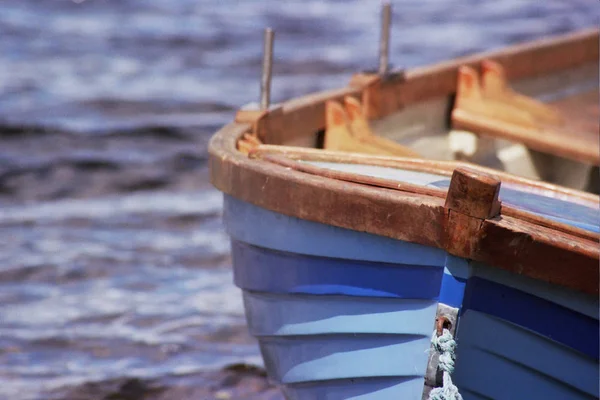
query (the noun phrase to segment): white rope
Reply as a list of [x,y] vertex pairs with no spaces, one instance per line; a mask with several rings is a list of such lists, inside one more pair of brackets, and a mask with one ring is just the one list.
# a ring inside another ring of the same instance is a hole
[[439,352],[439,359],[438,368],[443,371],[443,386],[440,388],[433,388],[429,394],[429,400],[462,400],[462,397],[459,392],[457,387],[453,383],[450,375],[454,371],[455,361],[455,350],[457,345],[452,335],[448,329],[443,329],[442,335],[438,336],[436,331],[433,332],[431,342],[435,351]]

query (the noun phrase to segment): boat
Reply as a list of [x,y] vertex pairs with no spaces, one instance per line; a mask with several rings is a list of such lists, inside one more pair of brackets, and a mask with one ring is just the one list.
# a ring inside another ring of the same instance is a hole
[[[242,291],[249,332],[257,338],[269,379],[279,385],[287,399],[422,399],[438,387],[459,389],[463,399],[586,399],[599,397],[599,198],[595,191],[594,174],[600,162],[597,124],[594,135],[589,133],[594,114],[598,124],[598,104],[588,92],[598,90],[598,30],[588,30],[510,47],[426,67],[399,72],[386,71],[388,40],[382,33],[383,62],[378,72],[356,74],[345,88],[308,95],[276,105],[269,105],[269,81],[273,33],[266,31],[261,106],[241,109],[234,120],[215,133],[209,145],[211,181],[224,195],[224,222],[231,239],[234,282]],[[432,344],[447,334],[456,339],[455,366],[439,371],[443,360]],[[383,32],[389,29],[389,9],[384,14]]]

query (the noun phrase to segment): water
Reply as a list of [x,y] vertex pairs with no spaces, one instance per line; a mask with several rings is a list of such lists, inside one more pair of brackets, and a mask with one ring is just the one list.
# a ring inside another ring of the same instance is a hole
[[[131,376],[165,389],[176,387],[184,392],[137,391],[139,398],[155,398],[157,393],[171,393],[171,398],[213,398],[215,387],[224,385],[219,369],[234,362],[261,364],[257,346],[246,333],[240,295],[232,284],[227,239],[220,222],[221,198],[208,184],[206,144],[212,132],[232,118],[235,109],[258,98],[263,27],[276,29],[273,100],[278,101],[313,91],[345,85],[354,71],[376,67],[379,11],[378,1],[289,1],[141,0],[0,0],[0,262],[0,399],[96,398],[116,380]],[[600,15],[597,0],[497,1],[409,0],[395,3],[390,61],[397,67],[410,67],[535,38],[597,25]],[[251,398],[253,391],[280,398],[266,386],[255,383],[235,393],[233,398]],[[201,394],[184,391],[201,387],[207,390]],[[131,380],[117,391],[139,384]]]

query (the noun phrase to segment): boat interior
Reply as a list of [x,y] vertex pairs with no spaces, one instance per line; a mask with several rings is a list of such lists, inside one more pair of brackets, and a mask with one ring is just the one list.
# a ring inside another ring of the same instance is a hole
[[[422,68],[381,74],[373,73],[355,74],[346,88],[304,96],[266,109],[243,108],[236,114],[236,124],[248,126],[236,138],[236,148],[244,154],[265,150],[290,154],[291,148],[309,148],[325,150],[320,157],[335,157],[341,153],[361,154],[370,156],[468,163],[519,176],[593,193],[600,192],[600,182],[598,168],[600,164],[598,30],[587,31],[537,41]],[[353,165],[352,157],[346,155],[345,159]]]

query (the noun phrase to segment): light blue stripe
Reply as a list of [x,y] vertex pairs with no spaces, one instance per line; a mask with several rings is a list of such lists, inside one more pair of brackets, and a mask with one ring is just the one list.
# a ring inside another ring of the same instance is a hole
[[347,335],[300,336],[292,337],[260,337],[259,343],[270,377],[283,384],[329,380],[368,377],[419,377],[423,377],[425,373],[431,336],[393,335],[378,335],[374,334],[360,335],[347,334]]
[[471,261],[448,254],[446,258],[445,264],[445,268],[444,272],[447,274],[451,274],[454,278],[457,278],[465,280],[473,275],[473,270],[471,266]]
[[404,334],[429,336],[432,331],[438,302],[431,300],[419,300],[368,298],[360,298],[344,296],[277,295],[272,294],[244,292],[244,301],[249,328],[251,333],[256,336],[312,335],[341,333],[362,334]]
[[225,195],[224,200],[224,219],[227,231],[232,238],[250,244],[271,249],[309,255],[358,260],[403,264],[440,266],[444,265],[446,253],[440,249],[396,240],[362,232],[359,232],[287,216],[267,210]]
[[333,400],[376,400],[405,399],[409,400],[414,399],[421,399],[423,390],[423,378],[419,377],[391,377],[387,378],[372,378],[366,379],[358,378],[354,378],[346,380],[326,381],[322,381],[300,384],[289,385],[285,386],[283,390],[287,400],[294,400],[320,399]]

